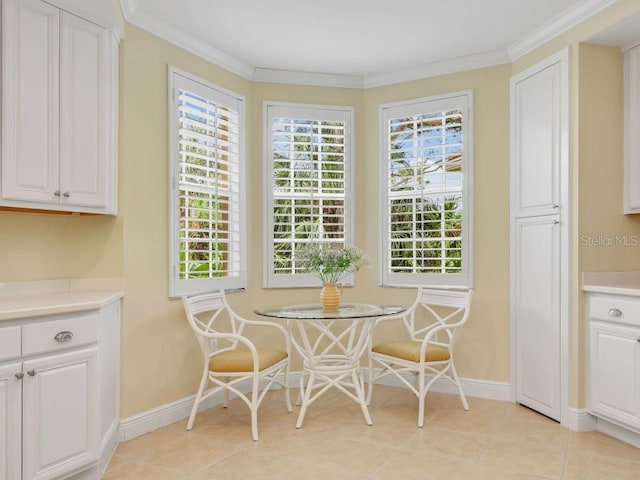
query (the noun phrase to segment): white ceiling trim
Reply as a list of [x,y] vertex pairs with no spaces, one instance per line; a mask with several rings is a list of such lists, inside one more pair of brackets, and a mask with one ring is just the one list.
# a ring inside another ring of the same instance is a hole
[[546,23],[536,30],[519,41],[507,48],[509,57],[513,62],[546,43],[606,8],[620,0],[589,0],[567,10],[557,17]]
[[447,60],[400,71],[375,74],[362,77],[358,76],[261,68],[247,64],[201,40],[160,20],[156,17],[139,10],[138,0],[120,0],[125,20],[137,26],[250,81],[335,87],[358,88],[369,88],[492,66],[514,61],[620,0],[590,0],[570,9],[503,51],[501,50]]
[[[136,26],[180,47],[246,79],[251,80],[254,72],[254,67],[246,64],[207,43],[200,40],[188,34],[181,30],[171,26],[160,20],[156,17],[137,10],[137,5],[135,0],[121,0],[123,7],[123,13],[126,20]],[[123,4],[127,3],[128,14]]]
[[121,10],[122,8],[123,15],[128,22],[135,12],[138,7],[138,0],[120,0]]
[[308,72],[280,70],[263,68],[255,68],[252,80],[256,82],[293,84],[302,85],[324,86],[333,87],[356,88],[364,88],[364,80],[362,76],[358,76],[335,74],[316,73]]
[[397,72],[391,72],[366,76],[364,79],[364,87],[369,88],[425,78],[471,70],[509,63],[511,63],[506,50],[496,50],[475,55],[451,59]]

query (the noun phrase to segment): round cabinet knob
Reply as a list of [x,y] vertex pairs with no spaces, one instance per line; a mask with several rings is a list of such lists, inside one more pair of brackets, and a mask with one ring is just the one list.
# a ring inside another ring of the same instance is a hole
[[608,312],[609,316],[613,317],[617,317],[622,316],[622,312],[620,309],[616,308],[610,308]]
[[23,379],[24,375],[24,373],[23,372],[19,372],[15,374],[15,378],[19,380]]
[[69,198],[70,196],[70,192],[68,191],[64,191],[66,192],[62,193],[62,196],[66,198]]
[[32,377],[36,375],[36,373],[35,369],[31,369],[27,371],[27,374]]

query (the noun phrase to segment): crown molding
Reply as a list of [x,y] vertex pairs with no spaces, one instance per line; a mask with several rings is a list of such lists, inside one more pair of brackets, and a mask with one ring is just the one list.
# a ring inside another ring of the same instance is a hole
[[[241,62],[230,55],[191,35],[164,22],[157,19],[156,17],[137,10],[136,0],[121,0],[122,4],[127,3],[127,8],[132,9],[125,16],[128,22],[167,41],[203,58],[208,61],[242,77],[248,80],[252,80],[254,67]],[[125,8],[123,5],[123,12]]]
[[130,22],[132,17],[135,13],[138,7],[138,0],[119,0],[122,12],[124,17],[126,21]]
[[256,82],[275,83],[334,87],[353,88],[363,89],[364,85],[364,79],[360,76],[320,73],[259,68],[255,68],[252,80]]
[[364,88],[369,88],[404,82],[465,71],[488,67],[503,64],[510,62],[506,50],[496,50],[470,56],[460,57],[424,65],[419,67],[393,72],[369,75],[364,78]]
[[506,50],[496,50],[475,55],[457,58],[429,64],[414,68],[392,72],[360,76],[293,71],[256,68],[251,81],[261,82],[351,88],[369,88],[399,83],[442,75],[477,69],[503,64],[510,62]]
[[608,7],[618,2],[620,0],[588,0],[568,9],[556,17],[549,21],[533,32],[507,48],[510,60],[514,61],[546,43]]
[[189,34],[170,25],[139,9],[138,0],[119,0],[125,20],[130,23],[213,63],[250,81],[259,82],[350,88],[370,88],[482,68],[513,62],[533,50],[620,0],[587,0],[577,6],[567,10],[532,33],[504,50],[499,50],[446,60],[399,71],[378,73],[364,76],[281,70],[256,67],[240,61],[236,58]]

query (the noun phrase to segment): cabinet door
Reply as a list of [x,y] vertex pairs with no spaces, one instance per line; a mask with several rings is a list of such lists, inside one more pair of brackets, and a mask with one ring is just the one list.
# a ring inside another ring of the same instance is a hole
[[625,54],[625,100],[624,104],[625,112],[625,144],[624,213],[640,213],[640,139],[638,133],[640,129],[640,46],[628,50]]
[[534,217],[516,220],[515,230],[515,254],[514,303],[513,307],[516,349],[516,400],[521,403],[551,418],[560,419],[561,378],[560,373],[561,312],[560,305],[560,228],[557,215],[548,217]]
[[512,84],[512,152],[514,173],[514,208],[516,217],[556,214],[560,206],[560,161],[568,135],[563,121],[562,74],[562,64],[558,62]]
[[97,425],[97,347],[59,354],[24,362],[23,367],[25,374],[23,382],[23,480],[52,479],[97,461],[99,457],[99,447]]
[[611,324],[604,322],[590,321],[589,408],[592,412],[640,429],[640,343],[640,329],[632,327]]
[[108,187],[107,155],[111,152],[110,138],[111,87],[110,34],[104,29],[92,23],[62,11],[61,15],[60,48],[60,109],[61,113],[60,134],[60,187],[62,204],[97,207],[106,207]]
[[59,119],[58,89],[59,85],[59,10],[39,0],[3,0],[2,7],[2,198],[6,200],[24,200],[36,202],[59,202],[54,193],[58,191]]
[[22,381],[14,375],[21,372],[21,365],[17,363],[0,366],[0,480],[21,480],[21,459],[22,441],[21,437],[22,415],[22,405],[21,401]]

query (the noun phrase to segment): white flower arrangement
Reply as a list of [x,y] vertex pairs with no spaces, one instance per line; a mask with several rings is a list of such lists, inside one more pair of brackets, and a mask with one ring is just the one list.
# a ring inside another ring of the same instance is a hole
[[300,265],[309,273],[316,275],[324,284],[336,284],[344,277],[350,273],[358,271],[361,267],[369,264],[369,260],[366,254],[359,248],[351,244],[319,243],[315,242],[309,244],[298,251],[298,257]]

